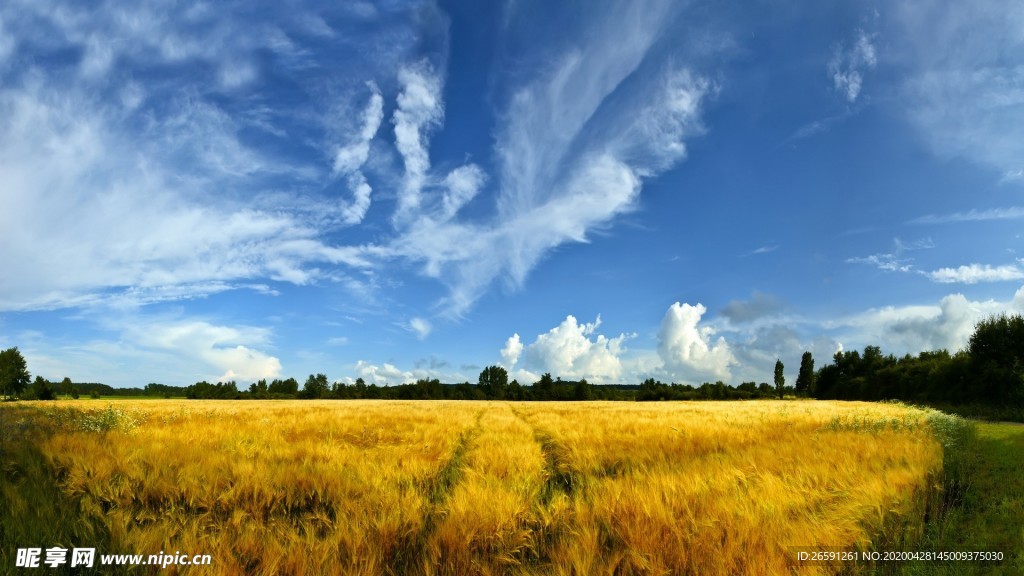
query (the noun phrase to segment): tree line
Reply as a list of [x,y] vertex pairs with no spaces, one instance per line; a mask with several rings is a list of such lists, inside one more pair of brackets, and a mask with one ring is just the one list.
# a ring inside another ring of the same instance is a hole
[[415,383],[379,386],[359,378],[352,383],[330,382],[325,374],[311,374],[301,386],[295,378],[256,381],[247,388],[240,388],[235,381],[211,383],[204,381],[183,387],[152,383],[142,388],[117,389],[98,383],[72,383],[68,377],[55,384],[38,376],[32,381],[23,357],[16,348],[0,351],[0,394],[9,398],[53,399],[59,395],[128,395],[206,399],[408,399],[576,401],[595,400],[737,400],[792,396],[847,400],[900,400],[919,404],[1000,406],[1024,413],[1024,317],[1000,315],[979,322],[965,349],[952,354],[944,349],[899,357],[884,354],[878,346],[868,345],[862,351],[836,351],[831,362],[815,371],[812,352],[804,352],[794,386],[786,386],[782,361],[775,362],[774,384],[746,382],[734,387],[721,381],[694,386],[688,384],[664,383],[650,377],[638,385],[591,385],[585,379],[566,381],[547,373],[528,386],[509,379],[505,368],[491,365],[482,370],[476,383],[446,384],[436,379],[419,379]]
[[374,383],[367,384],[363,378],[358,378],[351,384],[339,381],[331,383],[325,373],[311,374],[301,387],[294,378],[256,381],[246,389],[240,389],[235,381],[212,383],[202,381],[182,389],[184,397],[200,399],[389,399],[422,400],[432,399],[465,400],[634,400],[636,386],[593,386],[584,379],[569,381],[554,378],[547,372],[531,385],[522,385],[515,379],[509,381],[507,370],[499,366],[488,366],[482,370],[475,384],[467,382],[456,384],[441,383],[439,379],[420,379],[413,383],[379,386]]
[[885,356],[878,346],[868,346],[862,351],[844,351],[835,353],[831,364],[823,367],[816,373],[810,395],[817,398],[871,400],[894,399],[916,403],[939,404],[983,404],[993,406],[1024,407],[1024,319],[1019,315],[1007,316],[1001,315],[978,322],[966,349],[951,354],[945,350],[922,352],[916,356],[908,355],[898,358],[890,354]]

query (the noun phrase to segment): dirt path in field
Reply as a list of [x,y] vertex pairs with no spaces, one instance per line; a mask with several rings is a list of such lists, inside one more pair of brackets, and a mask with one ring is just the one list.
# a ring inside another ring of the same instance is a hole
[[512,409],[513,414],[520,420],[529,426],[533,432],[535,441],[539,444],[546,460],[545,472],[547,478],[545,488],[542,492],[542,505],[547,506],[558,492],[571,498],[580,486],[579,480],[581,476],[578,472],[572,469],[569,462],[567,449],[562,445],[547,431],[533,424],[518,411]]
[[424,549],[439,524],[446,503],[456,486],[462,478],[466,467],[466,458],[473,446],[474,439],[480,434],[482,417],[485,410],[479,410],[476,416],[475,425],[461,433],[458,441],[448,460],[442,465],[424,488],[428,501],[422,529],[416,534],[410,535],[409,540],[405,546],[398,546],[404,553],[394,557],[387,573],[391,574],[428,573],[421,564],[425,558]]

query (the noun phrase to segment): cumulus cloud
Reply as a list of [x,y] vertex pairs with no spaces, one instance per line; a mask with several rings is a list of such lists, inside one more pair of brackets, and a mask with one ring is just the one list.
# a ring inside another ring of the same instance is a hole
[[514,333],[511,337],[508,338],[505,345],[501,350],[501,356],[506,366],[510,368],[515,366],[523,350],[523,345],[520,340],[518,333]]
[[973,284],[987,282],[1011,281],[1024,279],[1024,270],[1015,265],[994,266],[977,264],[971,264],[952,268],[943,268],[924,273],[929,278],[935,282],[942,283],[952,283]]
[[546,372],[571,379],[584,378],[598,383],[617,382],[624,375],[620,358],[625,350],[624,342],[635,335],[620,334],[612,339],[596,332],[601,323],[600,316],[593,322],[581,324],[570,314],[562,323],[545,333],[538,335],[535,341],[523,347],[517,333],[509,338],[501,352],[503,358],[511,368],[521,357],[522,365],[517,376],[528,382],[532,382],[536,374]]
[[885,350],[896,354],[915,353],[927,350],[944,349],[955,351],[965,346],[978,321],[993,314],[1020,310],[1024,291],[1019,289],[1011,302],[985,301],[971,301],[961,294],[953,294],[943,297],[937,305],[923,305],[881,308],[867,311],[831,324],[843,335],[843,339],[879,345]]
[[367,384],[386,385],[402,384],[415,382],[416,377],[411,371],[404,371],[389,363],[385,363],[380,366],[361,360],[356,363],[356,372]]
[[728,344],[722,336],[714,340],[715,330],[711,326],[699,326],[702,317],[708,310],[700,303],[694,306],[677,302],[670,306],[662,320],[658,335],[658,353],[663,363],[663,369],[667,377],[687,381],[699,381],[707,378],[718,379],[729,379],[730,368],[737,362]]

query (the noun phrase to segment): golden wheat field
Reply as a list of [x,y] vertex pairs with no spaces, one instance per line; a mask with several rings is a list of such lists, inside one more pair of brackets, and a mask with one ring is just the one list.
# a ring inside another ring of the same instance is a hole
[[[116,549],[141,555],[174,550],[212,555],[213,565],[191,573],[246,574],[831,574],[837,566],[797,563],[793,547],[864,547],[894,525],[913,532],[942,464],[942,451],[926,424],[926,412],[899,405],[801,401],[645,403],[566,403],[346,401],[89,401],[1,405],[0,416],[9,473],[30,445],[56,483],[63,503],[101,526]],[[13,516],[32,521],[31,503],[20,502],[15,481],[3,484]]]

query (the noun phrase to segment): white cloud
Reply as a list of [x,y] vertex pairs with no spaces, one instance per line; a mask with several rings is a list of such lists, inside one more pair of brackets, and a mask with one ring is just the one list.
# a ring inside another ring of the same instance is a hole
[[473,163],[456,169],[449,173],[444,182],[447,191],[444,196],[441,212],[441,218],[446,220],[452,217],[466,204],[476,196],[486,181],[486,173]]
[[780,247],[777,245],[765,245],[759,247],[748,253],[744,255],[746,256],[757,255],[770,253],[775,251]]
[[196,358],[217,371],[220,375],[208,376],[221,380],[257,380],[263,378],[273,378],[281,374],[281,363],[277,358],[255,349],[251,346],[266,344],[270,333],[264,329],[249,327],[233,327],[213,325],[203,321],[182,321],[169,323],[157,322],[139,322],[125,327],[124,332],[137,346],[160,352],[167,352],[179,358]]
[[935,152],[944,156],[959,156],[992,168],[1001,178],[1024,169],[1024,143],[1010,127],[1024,125],[1024,67],[1020,64],[1024,49],[1024,4],[1000,0],[982,0],[951,4],[938,0],[914,0],[894,5],[897,21],[903,28],[902,33],[893,38],[907,64],[903,94],[907,114],[919,128]]
[[847,263],[865,264],[874,266],[881,270],[888,271],[908,272],[913,269],[912,259],[901,259],[895,254],[885,253],[883,254],[875,254],[864,257],[853,257],[846,260]]
[[[565,48],[553,59],[545,51],[535,66],[524,66],[533,75],[513,89],[505,111],[501,114],[495,151],[499,160],[497,213],[489,220],[442,222],[469,194],[452,195],[451,179],[437,219],[424,213],[385,249],[388,254],[423,264],[422,272],[447,284],[450,292],[440,305],[448,316],[461,316],[497,278],[514,288],[521,286],[532,269],[550,250],[566,242],[586,242],[590,233],[635,208],[644,178],[655,176],[686,156],[685,140],[704,131],[699,119],[704,102],[717,88],[693,69],[664,63],[645,65],[649,50],[665,26],[672,7],[670,2],[628,3],[592,15],[579,36],[557,39]],[[396,137],[407,168],[395,223],[415,213],[414,207],[426,202],[420,192],[430,179],[422,126],[430,126],[442,115],[436,76],[425,70],[403,70],[403,91],[395,117]],[[479,178],[464,190],[477,194]],[[509,74],[516,81],[522,74]]]
[[371,142],[376,135],[383,118],[383,98],[377,86],[372,82],[368,84],[372,94],[362,114],[362,126],[354,142],[345,147],[339,149],[335,156],[333,167],[334,174],[345,176],[349,187],[353,194],[353,201],[342,208],[342,222],[347,225],[353,225],[361,222],[370,206],[372,189],[361,170],[368,158]]
[[908,222],[911,224],[939,224],[965,222],[973,222],[997,220],[1012,220],[1024,218],[1024,207],[1014,206],[1013,207],[997,208],[985,210],[979,210],[973,209],[966,212],[962,212],[940,215],[931,214],[916,218]]
[[543,334],[538,335],[534,342],[524,347],[520,342],[517,333],[507,340],[501,355],[511,368],[522,355],[523,381],[533,382],[528,377],[544,372],[569,379],[585,378],[597,383],[619,382],[623,374],[620,358],[625,350],[623,343],[633,335],[622,334],[610,339],[596,332],[601,323],[600,316],[592,323],[579,324],[574,316],[569,315],[562,323]]
[[356,372],[367,384],[386,385],[391,385],[415,382],[417,378],[411,371],[403,371],[391,364],[385,363],[380,366],[361,360],[356,363]]
[[404,161],[405,173],[394,218],[395,224],[402,224],[420,207],[421,191],[426,181],[430,165],[428,146],[426,138],[430,130],[438,126],[443,119],[444,111],[441,95],[442,79],[425,59],[416,64],[403,67],[397,75],[402,88],[392,120],[395,132],[395,144]]
[[729,379],[730,369],[736,362],[729,345],[723,337],[713,340],[716,331],[711,327],[698,325],[707,309],[701,304],[693,305],[676,302],[667,311],[662,321],[658,334],[658,353],[663,363],[662,370],[670,378],[696,382],[708,378]]
[[897,237],[893,239],[893,251],[889,253],[883,253],[875,254],[864,257],[854,257],[846,259],[846,263],[864,264],[874,266],[881,270],[892,272],[908,272],[914,269],[913,258],[902,258],[905,252],[925,250],[934,248],[935,244],[930,237],[922,238],[915,241],[904,241]]
[[338,150],[335,156],[333,167],[334,173],[345,174],[350,174],[360,169],[366,162],[369,155],[370,142],[376,135],[383,118],[383,97],[375,84],[371,82],[368,86],[372,93],[370,98],[362,114],[362,124],[352,143]]
[[42,334],[36,339],[19,336],[33,371],[48,377],[70,377],[76,381],[102,382],[115,386],[141,386],[153,382],[184,386],[202,380],[213,381],[236,380],[242,382],[281,376],[282,367],[279,359],[266,351],[271,344],[271,332],[265,328],[241,325],[227,325],[200,319],[166,317],[116,311],[105,313],[97,324],[113,336],[104,336],[73,344],[60,344],[62,338]]
[[415,317],[410,319],[407,325],[407,329],[415,334],[417,338],[421,340],[427,337],[432,330],[432,324],[427,320],[419,317]]
[[876,49],[872,41],[872,37],[863,30],[858,30],[856,40],[850,48],[842,46],[837,47],[828,65],[828,72],[832,79],[835,90],[839,92],[851,103],[856,101],[862,89],[863,77],[867,70],[874,69],[877,63]]
[[523,349],[523,345],[520,340],[518,333],[514,333],[511,337],[508,338],[504,347],[502,348],[501,353],[502,358],[506,366],[510,368],[514,367],[518,361]]
[[953,294],[943,297],[937,305],[919,305],[873,309],[839,321],[827,323],[826,326],[835,329],[844,342],[855,342],[861,345],[879,345],[885,352],[900,355],[907,353],[915,354],[927,350],[944,349],[955,351],[965,346],[978,321],[989,316],[1010,311],[1020,311],[1024,300],[1024,289],[1020,289],[1011,302],[985,301],[971,301],[961,294]]
[[[57,308],[102,301],[113,291],[147,289],[146,301],[154,301],[163,292],[175,300],[187,296],[188,287],[196,288],[196,295],[217,291],[236,280],[263,277],[298,283],[310,282],[318,274],[307,263],[322,262],[366,266],[361,249],[328,247],[317,239],[317,231],[284,211],[268,212],[240,207],[209,192],[247,178],[261,164],[237,139],[230,121],[207,106],[191,106],[164,121],[157,141],[140,141],[119,131],[121,111],[102,107],[72,88],[56,96],[55,87],[38,78],[24,86],[0,89],[0,171],[5,177],[5,201],[0,220],[7,246],[0,254],[0,264],[7,272],[0,279],[3,309]],[[187,174],[176,171],[177,162],[203,157]]]
[[935,282],[942,283],[953,283],[974,284],[982,282],[994,282],[1020,280],[1024,278],[1024,272],[1016,265],[993,266],[977,264],[962,265],[957,268],[943,268],[924,273],[926,276]]
[[[366,45],[367,59],[352,66],[352,79],[323,78],[300,42],[304,30],[323,42],[333,40],[332,23],[308,14],[289,14],[280,25],[226,17],[206,4],[181,12],[169,6],[147,5],[120,10],[92,10],[62,2],[24,5],[26,10],[0,8],[3,31],[15,31],[9,45],[52,45],[84,57],[68,65],[72,74],[25,71],[0,87],[0,167],[7,195],[0,225],[13,238],[0,255],[3,309],[55,308],[109,302],[112,293],[137,304],[202,296],[268,279],[298,284],[323,281],[356,282],[339,266],[377,270],[402,259],[449,286],[441,308],[450,315],[462,315],[497,278],[516,288],[550,250],[566,242],[578,242],[636,207],[643,182],[685,158],[687,139],[702,133],[701,109],[718,88],[681,54],[654,50],[675,9],[671,1],[626,3],[587,15],[579,33],[526,56],[537,62],[509,75],[513,83],[501,87],[495,151],[499,171],[490,177],[475,163],[437,173],[430,168],[429,136],[444,120],[443,69],[424,60],[408,65],[420,30],[382,34]],[[374,246],[337,248],[325,240],[338,224],[362,224],[379,181],[388,184],[388,160],[371,159],[387,101],[397,91],[393,122],[396,148],[403,163],[393,221],[398,235],[378,235]],[[285,113],[267,106],[260,91],[264,69],[289,77],[299,92],[325,95]],[[276,153],[285,141],[321,150],[335,145],[329,164],[304,162]],[[343,179],[353,198],[339,209],[325,209],[320,192],[335,179]],[[465,207],[492,184],[498,197],[494,214],[468,216]],[[132,72],[156,66],[167,72],[166,84],[140,80]],[[339,143],[339,116],[358,117],[356,133]],[[324,102],[346,101],[334,110],[359,110],[346,116],[315,109]],[[254,128],[276,144],[264,148],[246,132]],[[352,87],[372,77],[371,95]],[[194,78],[174,71],[195,70]]]

